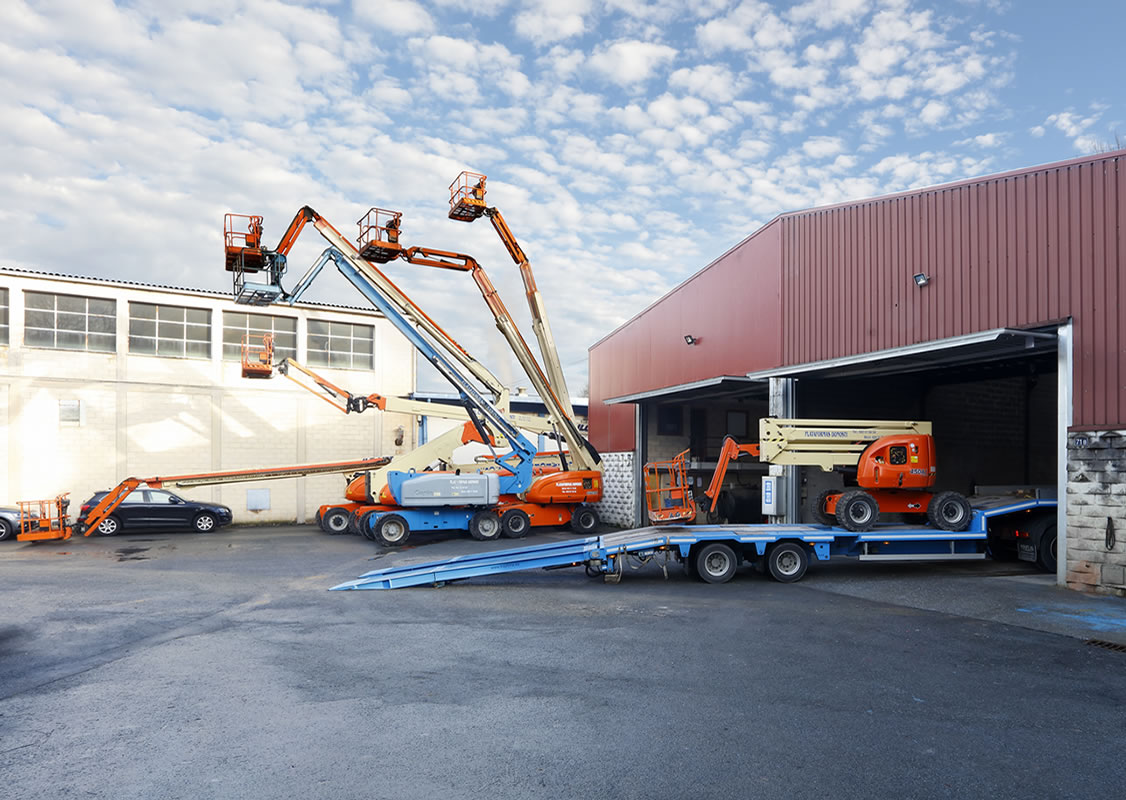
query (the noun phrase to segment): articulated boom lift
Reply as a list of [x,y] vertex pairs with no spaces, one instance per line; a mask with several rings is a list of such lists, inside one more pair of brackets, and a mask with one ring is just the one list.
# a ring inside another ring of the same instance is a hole
[[65,507],[58,507],[62,525],[30,526],[26,533],[21,523],[20,541],[35,541],[59,539],[69,539],[74,532],[89,536],[96,531],[105,535],[115,534],[120,526],[105,524],[114,521],[112,515],[128,495],[142,485],[158,489],[167,484],[185,487],[271,480],[332,473],[349,474],[357,471],[378,468],[390,460],[383,457],[328,463],[258,469],[226,471],[143,478],[126,478],[107,493],[103,499],[72,527],[66,524]]
[[[544,402],[550,416],[569,447],[569,454],[577,471],[601,472],[600,457],[575,424],[569,401],[565,406],[554,389],[560,384],[549,382],[485,271],[475,259],[465,254],[416,246],[399,250],[397,257],[413,265],[425,266],[470,272],[493,316],[496,325],[520,363],[536,391]],[[373,245],[364,237],[364,227],[361,223],[360,251],[365,252]]]
[[573,410],[561,363],[548,321],[545,304],[536,284],[530,263],[498,208],[487,206],[485,201],[487,177],[482,174],[464,171],[450,184],[450,204],[449,219],[470,222],[486,215],[518,268],[522,278],[531,315],[534,333],[537,339],[546,372],[559,404],[567,416],[573,417]]
[[[958,492],[933,492],[937,471],[931,423],[914,421],[783,419],[761,418],[759,444],[740,445],[728,436],[706,495],[711,498],[713,511],[729,460],[744,452],[758,455],[761,461],[772,464],[819,467],[826,472],[843,467],[856,467],[856,488],[824,491],[812,502],[812,510],[818,521],[829,526],[836,524],[854,532],[871,530],[882,513],[925,514],[932,525],[946,531],[963,531],[970,523],[973,512],[967,499]],[[689,520],[695,516],[684,464],[687,450],[670,462],[646,464],[646,494],[650,520],[656,523]]]
[[[477,539],[494,539],[503,532],[513,536],[524,535],[536,516],[553,516],[551,523],[568,522],[584,532],[597,526],[597,514],[582,503],[601,497],[601,474],[584,476],[566,473],[534,477],[535,448],[505,416],[495,408],[438,348],[442,347],[486,385],[491,376],[373,265],[401,257],[404,249],[398,244],[399,215],[376,208],[360,221],[360,247],[354,246],[310,207],[304,207],[297,216],[312,222],[330,246],[312,266],[290,294],[279,285],[280,273],[266,271],[270,290],[246,289],[248,283],[235,277],[236,299],[246,296],[252,301],[267,295],[292,304],[330,261],[430,362],[459,391],[470,420],[486,443],[491,439],[486,425],[504,436],[512,450],[495,458],[501,471],[483,474],[389,472],[387,485],[378,493],[378,506],[364,519],[378,540],[389,546],[403,543],[412,529],[467,529]],[[245,270],[253,262],[235,260]]]

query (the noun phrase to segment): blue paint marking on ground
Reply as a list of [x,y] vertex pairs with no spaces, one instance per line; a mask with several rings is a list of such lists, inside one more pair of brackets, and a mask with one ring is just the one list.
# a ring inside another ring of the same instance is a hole
[[1126,631],[1126,606],[1119,608],[1080,608],[1069,606],[1051,606],[1039,605],[1015,609],[1019,611],[1044,617],[1053,617],[1079,623],[1094,631],[1105,632]]

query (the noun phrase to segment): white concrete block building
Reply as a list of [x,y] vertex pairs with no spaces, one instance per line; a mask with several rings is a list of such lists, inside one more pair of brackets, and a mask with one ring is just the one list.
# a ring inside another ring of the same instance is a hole
[[[124,478],[288,465],[399,454],[414,448],[416,432],[413,417],[376,411],[346,415],[279,375],[269,380],[241,378],[241,344],[244,334],[274,334],[277,358],[293,357],[357,394],[407,395],[415,389],[415,358],[410,344],[377,311],[307,303],[265,308],[239,306],[223,293],[47,274],[0,267],[0,488],[0,506],[69,492],[74,508],[98,489],[108,489]],[[236,522],[302,522],[311,520],[319,505],[342,497],[344,479],[332,475],[176,491],[186,496],[229,504]],[[247,491],[269,489],[268,509],[247,511]]]

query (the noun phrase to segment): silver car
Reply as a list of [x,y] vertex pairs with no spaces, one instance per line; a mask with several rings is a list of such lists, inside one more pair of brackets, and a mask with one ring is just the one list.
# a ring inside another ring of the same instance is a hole
[[[11,539],[15,540],[19,528],[20,516],[20,512],[18,508],[4,507],[0,507],[0,541]],[[38,514],[33,514],[33,518],[37,518]]]

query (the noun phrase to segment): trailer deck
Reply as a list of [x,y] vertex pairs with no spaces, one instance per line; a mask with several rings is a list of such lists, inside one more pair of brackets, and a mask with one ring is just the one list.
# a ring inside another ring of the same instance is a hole
[[725,544],[746,558],[763,557],[774,543],[793,542],[821,561],[836,556],[854,557],[860,560],[936,560],[985,559],[990,520],[1021,514],[1042,514],[1057,507],[1054,499],[979,498],[974,498],[974,516],[968,531],[950,532],[926,526],[878,525],[870,531],[856,534],[837,527],[812,524],[684,525],[654,526],[574,540],[466,555],[443,560],[404,565],[370,571],[354,580],[334,586],[332,590],[387,589],[426,585],[438,586],[447,582],[534,569],[556,569],[583,566],[591,576],[604,575],[611,583],[619,580],[629,559],[645,563],[654,559],[662,566],[673,560],[686,561],[711,543]]

